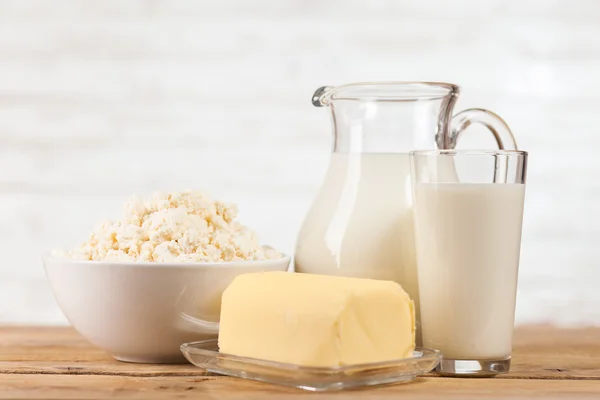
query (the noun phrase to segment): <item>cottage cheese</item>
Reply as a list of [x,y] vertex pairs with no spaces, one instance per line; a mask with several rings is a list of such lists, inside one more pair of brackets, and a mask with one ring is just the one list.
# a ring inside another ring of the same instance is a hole
[[131,198],[124,206],[124,215],[122,220],[114,222],[107,221],[102,223],[93,231],[88,240],[75,250],[62,253],[69,258],[87,260],[123,261],[184,262],[217,262],[243,260],[259,260],[281,258],[282,254],[270,248],[260,246],[255,232],[236,221],[237,207],[233,204],[217,201],[202,192],[185,191],[178,193],[156,194],[146,201],[138,197]]

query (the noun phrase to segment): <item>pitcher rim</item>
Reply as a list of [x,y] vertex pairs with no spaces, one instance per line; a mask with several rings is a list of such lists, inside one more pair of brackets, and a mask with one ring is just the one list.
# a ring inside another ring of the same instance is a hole
[[418,150],[413,150],[409,152],[410,157],[433,156],[524,156],[528,156],[528,152],[524,150],[512,149],[422,149]]
[[[359,100],[382,101],[407,101],[430,100],[444,98],[450,96],[458,96],[460,92],[460,88],[458,85],[446,82],[424,81],[367,81],[350,83],[337,86],[325,86],[321,87],[314,93],[312,101],[314,105],[319,107],[329,105],[331,100]],[[391,88],[397,86],[396,93],[386,95],[376,94],[375,91],[382,88]],[[343,91],[362,88],[367,90],[359,96],[351,93],[346,93],[342,96],[338,95]],[[367,92],[369,88],[373,89],[372,93]],[[407,90],[408,88],[417,89],[412,91]],[[421,89],[416,87],[421,85]]]

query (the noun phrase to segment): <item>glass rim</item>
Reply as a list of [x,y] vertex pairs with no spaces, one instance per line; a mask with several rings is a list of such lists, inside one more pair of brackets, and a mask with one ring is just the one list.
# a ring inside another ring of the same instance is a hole
[[457,149],[431,149],[429,150],[414,150],[409,152],[410,157],[421,156],[438,156],[442,155],[459,156],[518,156],[527,157],[529,152],[522,150],[487,149],[463,149],[465,150]]

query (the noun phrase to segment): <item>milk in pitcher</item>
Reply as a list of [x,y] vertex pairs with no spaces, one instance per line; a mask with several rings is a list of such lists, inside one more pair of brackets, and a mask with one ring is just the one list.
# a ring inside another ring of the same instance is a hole
[[295,271],[303,272],[397,281],[415,302],[418,330],[419,302],[413,226],[412,197],[408,154],[364,153],[333,153],[328,171],[323,184],[299,234],[295,257]]

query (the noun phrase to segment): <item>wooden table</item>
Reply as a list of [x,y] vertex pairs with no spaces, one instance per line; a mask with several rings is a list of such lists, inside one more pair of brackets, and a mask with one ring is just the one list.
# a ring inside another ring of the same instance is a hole
[[429,375],[411,383],[330,393],[313,393],[240,379],[210,375],[192,365],[149,365],[122,363],[115,361],[102,351],[92,346],[72,329],[64,327],[0,327],[0,398],[52,399],[79,399],[113,398],[134,399],[176,398],[185,399],[213,398],[252,399],[295,399],[313,397],[320,399],[431,399],[435,398],[454,399],[474,398],[481,399],[498,399],[502,398],[521,399],[538,398],[549,399],[600,398],[600,328],[589,328],[573,330],[560,330],[545,326],[520,328],[515,333],[512,373],[492,379],[467,379],[445,378]]

